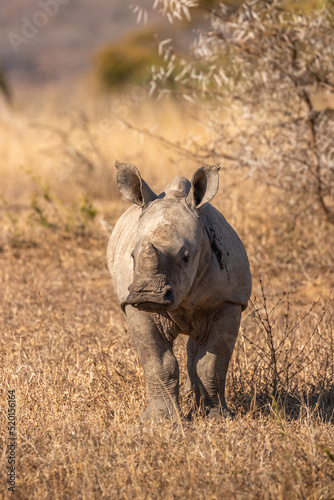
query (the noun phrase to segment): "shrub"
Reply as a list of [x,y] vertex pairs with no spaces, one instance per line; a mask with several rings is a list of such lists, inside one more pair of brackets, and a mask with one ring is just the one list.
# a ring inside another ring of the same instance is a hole
[[95,62],[97,77],[104,90],[123,87],[125,85],[142,83],[149,77],[151,65],[161,64],[162,60],[157,53],[154,41],[154,33],[149,30],[143,30],[129,36],[114,44],[108,46],[100,50],[96,56]]
[[9,101],[11,97],[11,94],[7,79],[6,78],[4,71],[1,65],[0,66],[0,92],[2,92]]
[[[201,151],[201,159],[208,163],[223,159],[229,162],[229,168],[275,190],[284,190],[290,194],[292,224],[302,217],[317,217],[334,225],[334,172],[333,165],[334,145],[333,141],[334,123],[334,69],[332,53],[333,37],[333,2],[307,1],[295,2],[272,0],[265,2],[258,0],[217,1],[211,11],[210,24],[200,30],[188,58],[178,57],[172,43],[164,44],[164,67],[153,71],[151,88],[165,94],[165,79],[177,81],[177,94],[195,103],[196,113],[201,103],[207,112],[205,124],[211,132],[212,141]],[[203,5],[200,0],[156,0],[155,7],[170,19],[189,19],[192,12]],[[228,142],[226,129],[234,127]],[[230,109],[230,119],[228,124],[224,112]]]

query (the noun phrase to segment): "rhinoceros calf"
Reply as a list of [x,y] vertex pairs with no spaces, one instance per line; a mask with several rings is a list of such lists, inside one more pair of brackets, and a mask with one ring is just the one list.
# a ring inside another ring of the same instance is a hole
[[148,406],[141,419],[157,418],[166,414],[173,418],[178,417],[179,371],[178,364],[172,349],[174,339],[181,333],[189,336],[187,348],[188,389],[194,388],[196,405],[205,415],[218,416],[228,411],[225,400],[225,382],[227,370],[239,329],[241,313],[247,306],[251,291],[251,277],[248,259],[242,242],[220,212],[209,204],[218,189],[219,178],[217,166],[204,166],[195,172],[191,182],[182,176],[170,182],[160,195],[156,195],[145,182],[134,165],[116,162],[118,189],[124,197],[134,203],[121,217],[115,226],[108,244],[107,263],[118,299],[127,319],[135,348],[145,373],[148,399]]

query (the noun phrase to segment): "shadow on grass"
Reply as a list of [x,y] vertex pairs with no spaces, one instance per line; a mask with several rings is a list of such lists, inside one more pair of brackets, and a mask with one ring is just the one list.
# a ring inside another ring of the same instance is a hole
[[310,416],[326,423],[334,424],[334,383],[330,388],[309,387],[303,391],[290,392],[286,391],[282,391],[274,396],[264,391],[260,392],[255,395],[244,395],[240,398],[236,397],[230,397],[231,404],[235,413],[246,415],[251,412],[255,415],[268,415],[274,413],[284,418],[289,421],[305,418]]

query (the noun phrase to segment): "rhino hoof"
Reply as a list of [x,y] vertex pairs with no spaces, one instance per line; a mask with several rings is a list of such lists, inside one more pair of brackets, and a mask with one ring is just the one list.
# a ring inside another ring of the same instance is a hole
[[227,408],[215,407],[206,407],[205,409],[206,413],[206,417],[211,420],[212,419],[222,419],[231,420],[234,418],[234,414],[226,407]]
[[180,418],[178,414],[175,412],[171,412],[161,409],[156,409],[154,408],[152,409],[148,407],[141,415],[139,418],[140,422],[158,422],[165,421],[178,422]]
[[185,420],[191,421],[197,416],[209,419],[210,420],[218,419],[220,420],[224,419],[231,420],[234,418],[234,414],[227,408],[215,407],[210,406],[206,406],[202,409],[196,407],[191,409],[187,415]]

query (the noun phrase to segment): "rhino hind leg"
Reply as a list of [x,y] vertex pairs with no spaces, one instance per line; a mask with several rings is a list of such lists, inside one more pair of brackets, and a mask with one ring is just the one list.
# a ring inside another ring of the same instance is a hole
[[180,411],[178,399],[179,395],[179,368],[178,363],[172,351],[172,340],[168,340],[166,333],[168,326],[164,325],[164,328],[160,328],[158,323],[154,320],[154,315],[137,309],[130,305],[127,305],[125,310],[133,342],[140,362],[143,367],[145,373],[148,404],[147,408],[140,417],[141,421],[148,420],[159,420],[166,417],[172,420],[178,420]]
[[228,416],[232,415],[227,406],[225,399],[225,386],[226,376],[230,359],[232,354],[239,329],[242,309],[240,305],[229,303],[225,303],[219,312],[216,317],[210,332],[208,332],[207,340],[199,346],[194,363],[195,404],[199,411],[210,418],[218,417],[223,415]]

